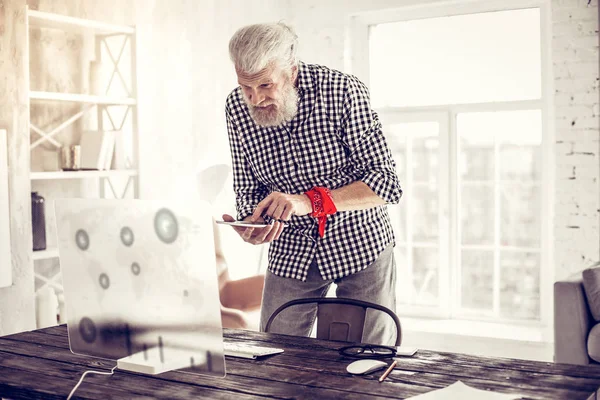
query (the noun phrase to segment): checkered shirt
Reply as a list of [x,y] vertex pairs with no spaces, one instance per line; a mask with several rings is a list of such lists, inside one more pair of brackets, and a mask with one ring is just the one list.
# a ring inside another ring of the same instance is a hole
[[[319,185],[333,190],[361,180],[390,205],[398,203],[402,193],[395,169],[395,164],[382,132],[382,127],[377,115],[370,107],[368,88],[355,77],[323,66],[300,63],[297,86],[299,97],[298,113],[291,122],[275,127],[262,127],[253,122],[239,87],[232,91],[226,100],[226,117],[232,158],[234,189],[236,196],[237,219],[242,219],[252,214],[258,203],[273,191],[291,194],[301,194]],[[317,220],[309,215],[292,217],[279,239],[269,244],[268,269],[276,275],[305,281],[309,266],[315,257],[322,279],[336,279],[358,272],[373,263],[388,244],[394,242],[394,236],[386,206],[378,206],[369,209],[338,212],[328,217],[324,238],[319,237]]]

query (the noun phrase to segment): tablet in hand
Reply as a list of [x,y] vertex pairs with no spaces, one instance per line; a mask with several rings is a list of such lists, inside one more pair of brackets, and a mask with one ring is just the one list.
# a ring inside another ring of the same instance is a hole
[[217,221],[216,220],[217,224],[221,224],[234,226],[241,227],[262,228],[266,227],[269,225],[267,223],[263,222],[259,222],[239,221],[230,221],[232,222],[219,220],[220,221]]

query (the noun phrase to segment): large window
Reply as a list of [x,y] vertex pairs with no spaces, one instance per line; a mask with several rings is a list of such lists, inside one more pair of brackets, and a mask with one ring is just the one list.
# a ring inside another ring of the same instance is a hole
[[371,90],[375,107],[390,106],[403,106],[408,107],[447,104],[458,104],[539,99],[541,95],[540,18],[540,8],[481,13],[379,24],[371,27],[370,43]]
[[368,47],[368,60],[358,60],[357,70],[366,71],[373,106],[380,114],[404,190],[401,204],[390,209],[397,240],[396,254],[399,271],[397,298],[400,312],[434,316],[513,321],[541,321],[545,313],[543,282],[545,271],[542,267],[547,246],[544,236],[544,219],[548,209],[544,201],[550,176],[546,167],[546,124],[544,50],[543,8],[507,9],[507,1],[500,9],[416,17],[404,12],[395,21],[387,14],[385,22],[365,22],[364,41]]

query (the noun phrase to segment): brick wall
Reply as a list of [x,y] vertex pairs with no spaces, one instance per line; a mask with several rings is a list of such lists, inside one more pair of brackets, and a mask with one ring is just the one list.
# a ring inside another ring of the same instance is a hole
[[555,278],[559,279],[584,268],[600,259],[600,160],[599,101],[598,0],[552,0],[552,50],[554,85],[555,163],[556,167],[555,186],[555,218],[554,222],[555,250]]

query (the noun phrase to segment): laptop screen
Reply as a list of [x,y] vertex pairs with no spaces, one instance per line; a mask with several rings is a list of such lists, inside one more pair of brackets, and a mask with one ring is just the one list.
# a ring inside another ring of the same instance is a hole
[[71,351],[78,354],[119,360],[119,367],[147,373],[160,373],[168,370],[186,368],[194,372],[225,376],[225,368],[219,296],[216,269],[212,220],[208,205],[204,203],[176,204],[143,200],[61,199],[55,201],[59,252],[66,307],[66,317]]

